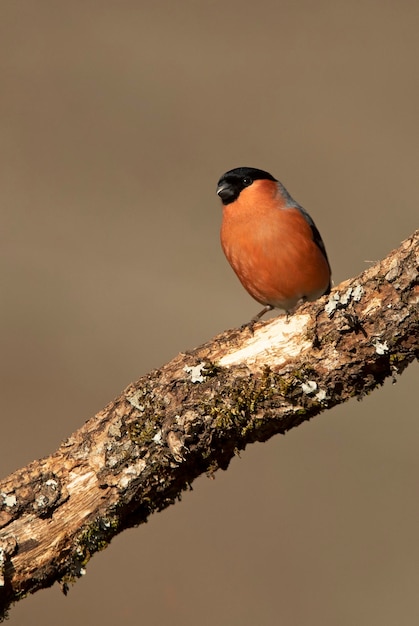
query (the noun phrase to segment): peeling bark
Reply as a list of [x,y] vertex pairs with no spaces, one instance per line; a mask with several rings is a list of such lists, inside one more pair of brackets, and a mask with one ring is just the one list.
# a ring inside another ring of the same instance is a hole
[[382,384],[386,377],[397,377],[419,354],[419,235],[419,230],[390,255],[355,278],[342,283],[328,296],[314,303],[304,305],[288,321],[282,316],[256,325],[253,333],[247,328],[225,332],[192,352],[179,355],[166,365],[127,387],[123,393],[66,440],[54,454],[17,471],[0,483],[0,611],[5,615],[9,606],[26,595],[59,581],[65,593],[68,585],[84,573],[85,566],[94,553],[104,548],[118,532],[145,521],[152,512],[161,510],[176,501],[198,475],[226,468],[235,453],[255,441],[263,441],[278,433],[283,433],[318,414],[354,396],[361,397]]

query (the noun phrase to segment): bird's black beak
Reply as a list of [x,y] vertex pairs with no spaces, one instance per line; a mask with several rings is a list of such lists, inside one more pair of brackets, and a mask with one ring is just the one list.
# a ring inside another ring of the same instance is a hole
[[222,183],[224,184],[220,184],[217,186],[217,190],[216,192],[221,198],[222,196],[223,192],[228,189],[229,185],[226,183]]
[[224,204],[229,204],[229,203],[234,201],[236,195],[234,190],[230,184],[225,182],[220,184],[217,186],[217,190],[216,192],[219,196]]

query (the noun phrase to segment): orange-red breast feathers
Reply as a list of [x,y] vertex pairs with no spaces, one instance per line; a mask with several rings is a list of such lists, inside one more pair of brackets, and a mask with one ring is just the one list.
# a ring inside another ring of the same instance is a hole
[[262,170],[242,167],[231,170],[222,176],[218,182],[217,193],[223,202],[223,218],[221,230],[221,244],[226,257],[242,284],[252,297],[262,304],[267,305],[265,309],[280,308],[290,312],[301,300],[313,300],[330,291],[331,272],[324,244],[314,222],[306,211],[293,200],[281,183]]

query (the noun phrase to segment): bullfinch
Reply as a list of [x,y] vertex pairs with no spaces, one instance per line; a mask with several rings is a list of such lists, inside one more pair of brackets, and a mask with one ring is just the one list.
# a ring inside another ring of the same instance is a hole
[[253,298],[265,307],[252,319],[253,323],[274,308],[284,309],[289,315],[302,301],[312,301],[331,291],[331,271],[324,243],[313,220],[304,208],[295,201],[281,183],[266,171],[249,167],[238,167],[227,172],[218,180],[217,191],[223,206],[223,216],[221,230],[221,245],[226,257],[243,286]]

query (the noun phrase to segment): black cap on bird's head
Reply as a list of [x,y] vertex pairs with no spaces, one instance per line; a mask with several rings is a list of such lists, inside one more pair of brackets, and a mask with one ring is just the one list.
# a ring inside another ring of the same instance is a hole
[[246,167],[240,167],[228,171],[219,179],[217,186],[217,193],[220,197],[224,205],[230,204],[236,200],[243,189],[251,185],[256,180],[269,180],[277,182],[273,176],[267,172],[256,168]]

